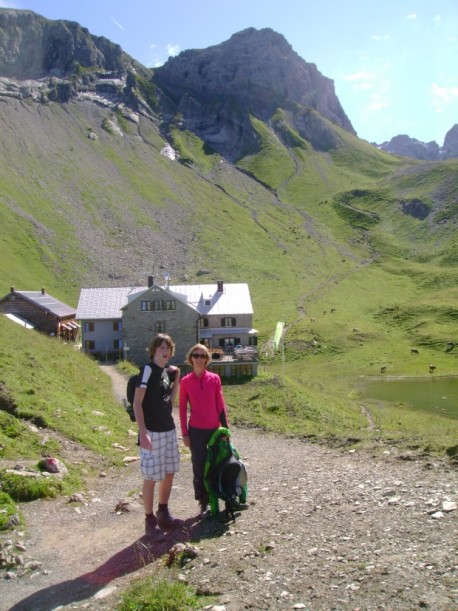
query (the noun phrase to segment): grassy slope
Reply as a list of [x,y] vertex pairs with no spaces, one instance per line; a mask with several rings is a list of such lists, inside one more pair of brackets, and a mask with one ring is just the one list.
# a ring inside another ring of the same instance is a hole
[[[2,408],[0,412],[0,456],[11,460],[19,456],[32,460],[48,453],[59,455],[59,446],[49,436],[43,444],[43,429],[47,428],[64,433],[69,439],[79,442],[101,456],[106,457],[116,464],[120,464],[123,454],[112,445],[117,444],[133,449],[134,445],[127,432],[129,420],[122,407],[113,398],[110,378],[101,371],[97,363],[68,345],[34,331],[26,330],[4,317],[0,317],[0,332],[2,339],[0,354],[1,369],[0,400]],[[16,418],[34,425],[33,430],[15,423]]]
[[[174,132],[174,142],[189,167],[171,161],[159,154],[164,142],[151,122],[140,124],[141,142],[134,125],[126,124],[124,138],[100,129],[103,113],[88,106],[38,108],[21,104],[16,110],[25,126],[16,139],[1,139],[9,165],[0,169],[2,195],[1,220],[5,227],[0,258],[2,295],[14,284],[19,288],[35,288],[37,281],[56,296],[76,304],[80,286],[106,283],[108,274],[130,255],[130,270],[149,270],[158,257],[140,251],[144,240],[134,229],[140,225],[149,247],[154,250],[159,228],[183,255],[172,270],[172,276],[186,272],[191,282],[201,266],[211,269],[213,278],[223,277],[227,281],[247,281],[251,288],[261,347],[271,337],[277,320],[287,321],[286,362],[283,367],[278,357],[268,358],[264,367],[267,374],[285,374],[288,384],[267,378],[239,387],[228,387],[228,398],[240,420],[251,419],[264,426],[327,436],[368,436],[357,394],[359,376],[377,376],[383,363],[396,375],[418,375],[418,361],[409,360],[410,347],[421,345],[424,364],[434,361],[442,373],[457,373],[456,354],[444,354],[443,345],[455,332],[456,274],[453,222],[435,226],[400,213],[398,199],[421,196],[431,202],[435,214],[448,218],[455,216],[457,162],[421,164],[388,156],[338,129],[342,147],[329,153],[316,153],[292,128],[288,128],[288,147],[265,124],[252,120],[264,145],[259,155],[242,161],[244,171],[259,177],[261,184],[208,152],[198,139],[184,131]],[[89,225],[106,249],[105,259],[97,259],[83,236]],[[435,431],[433,446],[448,445],[457,428],[452,422],[451,432]],[[402,435],[403,426],[391,424],[388,417],[381,434]],[[41,113],[41,124],[54,126],[52,130],[37,128],[35,112]],[[9,377],[7,386],[16,398],[19,388]],[[90,131],[98,133],[96,142],[87,138]],[[96,366],[85,375],[95,380]],[[405,424],[415,437],[422,437],[410,425]],[[344,195],[359,190],[366,195]],[[146,281],[142,275],[129,281]],[[242,409],[250,405],[249,417]]]

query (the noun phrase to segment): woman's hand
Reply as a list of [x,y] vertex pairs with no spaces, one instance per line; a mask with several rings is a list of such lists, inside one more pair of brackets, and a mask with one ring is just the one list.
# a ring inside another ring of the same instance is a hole
[[170,374],[173,378],[173,382],[178,382],[180,379],[181,372],[179,367],[173,365],[169,365],[166,369],[168,374]]
[[187,448],[190,448],[190,444],[191,446],[189,435],[186,435],[182,437],[183,443]]

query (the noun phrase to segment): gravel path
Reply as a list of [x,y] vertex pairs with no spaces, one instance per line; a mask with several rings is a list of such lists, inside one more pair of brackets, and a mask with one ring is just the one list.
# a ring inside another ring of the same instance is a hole
[[[129,463],[123,471],[108,470],[92,480],[83,504],[67,503],[68,499],[35,502],[22,506],[29,527],[22,539],[25,549],[22,553],[26,562],[41,562],[41,566],[24,571],[24,576],[1,580],[0,610],[48,610],[60,607],[76,609],[114,609],[120,590],[135,576],[173,572],[202,592],[214,594],[216,602],[228,611],[300,609],[319,610],[393,610],[430,609],[436,611],[458,610],[458,470],[445,461],[418,457],[389,447],[381,457],[363,451],[343,452],[256,431],[233,428],[233,440],[247,466],[249,477],[249,508],[238,513],[234,524],[215,519],[199,521],[192,493],[189,454],[184,450],[181,470],[176,478],[170,504],[174,514],[187,520],[184,532],[167,535],[166,542],[151,544],[143,538],[143,512],[138,492],[141,482],[137,462]],[[191,541],[197,552],[197,557],[180,568],[165,569],[164,559],[176,543]],[[124,395],[125,381],[112,367],[103,368],[115,378],[114,390],[119,398]],[[127,500],[127,512],[114,510],[121,499]],[[72,447],[68,446],[66,460],[71,460]]]

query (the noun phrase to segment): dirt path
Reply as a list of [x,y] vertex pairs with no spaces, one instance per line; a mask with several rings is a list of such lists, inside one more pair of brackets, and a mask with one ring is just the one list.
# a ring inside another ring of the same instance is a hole
[[[0,610],[101,609],[114,609],[120,592],[134,576],[161,574],[165,570],[163,558],[177,541],[192,541],[197,548],[198,557],[181,569],[182,578],[203,592],[212,593],[216,602],[229,611],[246,609],[273,610],[300,608],[312,610],[399,610],[425,609],[445,611],[458,610],[458,511],[451,509],[458,500],[458,470],[447,463],[400,453],[390,446],[378,458],[366,452],[342,452],[255,431],[233,429],[233,439],[248,468],[250,508],[239,513],[234,524],[214,519],[199,521],[192,494],[189,455],[183,451],[182,467],[172,492],[171,507],[175,514],[186,519],[186,528],[179,534],[168,535],[165,542],[151,545],[143,537],[143,511],[138,493],[140,482],[138,463],[129,464],[123,471],[107,470],[105,476],[92,479],[85,503],[76,506],[65,499],[33,502],[22,506],[28,527],[24,537],[24,561],[42,563],[16,579],[1,579]],[[114,393],[123,396],[126,381],[108,366],[105,371],[115,377]],[[120,499],[128,499],[130,512],[116,514],[115,507]]]

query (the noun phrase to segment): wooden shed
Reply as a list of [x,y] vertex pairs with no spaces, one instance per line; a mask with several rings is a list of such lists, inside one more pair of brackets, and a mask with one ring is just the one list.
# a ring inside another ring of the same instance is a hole
[[5,314],[12,314],[31,325],[36,329],[51,336],[55,336],[67,341],[75,341],[79,330],[79,326],[75,319],[76,317],[76,309],[58,300],[45,292],[44,287],[39,291],[18,291],[13,286],[7,295],[0,299],[0,313]]

